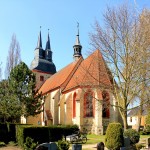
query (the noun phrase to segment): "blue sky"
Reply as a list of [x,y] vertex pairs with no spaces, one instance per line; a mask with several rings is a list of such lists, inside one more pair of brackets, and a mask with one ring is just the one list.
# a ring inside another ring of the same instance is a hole
[[[103,18],[102,15],[105,10],[107,5],[112,6],[116,6],[122,3],[122,0],[0,0],[0,61],[4,64],[2,65],[3,73],[5,69],[6,59],[8,53],[9,47],[13,33],[15,33],[20,45],[21,51],[21,56],[22,60],[30,67],[30,64],[34,57],[34,50],[37,44],[38,36],[40,30],[40,26],[42,26],[41,33],[42,31],[42,40],[43,48],[45,49],[46,40],[47,40],[48,29],[49,29],[51,44],[51,48],[53,52],[53,62],[55,63],[57,71],[73,61],[73,45],[74,45],[77,32],[77,21],[80,25],[80,40],[82,47],[82,53],[85,58],[87,53],[90,47],[89,42],[89,33],[93,31],[92,26],[94,24],[95,20],[99,20],[99,22],[103,22]],[[149,0],[127,0],[132,5],[136,4],[137,9],[139,10],[143,7],[150,7],[150,3]]]

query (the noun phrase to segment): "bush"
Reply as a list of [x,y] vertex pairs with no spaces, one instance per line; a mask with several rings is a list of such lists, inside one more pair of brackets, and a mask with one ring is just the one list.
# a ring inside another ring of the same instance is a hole
[[0,142],[0,147],[3,147],[7,145],[3,142]]
[[70,146],[69,142],[64,140],[64,139],[60,140],[59,139],[57,146],[58,146],[58,150],[69,150],[69,146]]
[[123,144],[122,145],[123,141],[123,129],[121,124],[119,123],[109,123],[109,124],[106,131],[105,142],[106,147],[109,149],[117,150],[120,149],[120,148]]
[[144,131],[140,131],[140,135],[147,135],[147,134],[146,130],[142,130]]
[[34,150],[38,144],[39,143],[35,143],[33,139],[29,137],[28,138],[27,136],[26,141],[24,145],[24,150]]
[[145,147],[143,144],[136,144],[136,149],[139,150],[140,150]]
[[125,138],[126,137],[129,137],[130,141],[130,144],[134,144],[133,145],[139,142],[140,136],[138,132],[134,129],[127,129],[124,133]]
[[147,133],[148,135],[150,132],[150,124],[148,124],[145,126],[145,130]]

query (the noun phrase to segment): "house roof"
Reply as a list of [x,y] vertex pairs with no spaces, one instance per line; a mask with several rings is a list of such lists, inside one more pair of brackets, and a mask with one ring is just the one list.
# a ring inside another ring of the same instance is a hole
[[[129,113],[128,112],[128,117],[130,117],[137,116],[139,111],[140,107],[136,107],[132,109],[131,109]],[[145,109],[145,106],[142,111],[142,115],[144,116],[148,114],[148,109]]]
[[92,87],[93,85],[96,86],[105,86],[109,87],[112,85],[110,79],[106,65],[101,54],[99,50],[97,50],[94,52],[88,57],[84,60],[83,59],[81,56],[79,60],[73,62],[55,74],[53,75],[47,80],[45,82],[40,89],[39,92],[41,92],[44,94],[45,94],[58,88],[61,88],[61,92],[65,92],[79,86],[81,87],[84,86],[88,86]]

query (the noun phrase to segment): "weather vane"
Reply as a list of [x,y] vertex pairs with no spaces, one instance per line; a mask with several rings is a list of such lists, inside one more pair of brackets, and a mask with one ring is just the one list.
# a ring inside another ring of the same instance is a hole
[[77,24],[78,34],[79,36],[79,22],[77,22]]

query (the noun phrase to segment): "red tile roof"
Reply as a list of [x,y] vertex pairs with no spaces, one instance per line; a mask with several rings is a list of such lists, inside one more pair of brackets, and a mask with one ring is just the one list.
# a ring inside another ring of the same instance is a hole
[[78,86],[82,87],[83,86],[91,86],[89,87],[96,86],[106,86],[110,87],[111,85],[110,79],[106,68],[106,65],[102,56],[99,50],[97,50],[93,53],[83,61],[82,62],[79,67],[77,71],[76,71],[71,79],[64,90],[65,91],[75,87]]
[[85,86],[91,86],[89,87],[96,86],[105,86],[110,87],[111,85],[111,83],[107,68],[103,58],[99,50],[97,50],[84,60],[83,60],[82,56],[79,60],[72,63],[67,66],[49,78],[42,86],[39,91],[45,94],[58,88],[61,88],[62,92],[65,92],[72,89],[73,88],[80,86],[80,87]]
[[45,82],[41,87],[39,90],[39,92],[42,92],[42,94],[45,94],[56,89],[61,87],[62,89],[68,81],[83,59],[82,57],[77,61],[73,62],[65,67],[65,68],[62,69],[58,72],[53,75],[48,79]]

